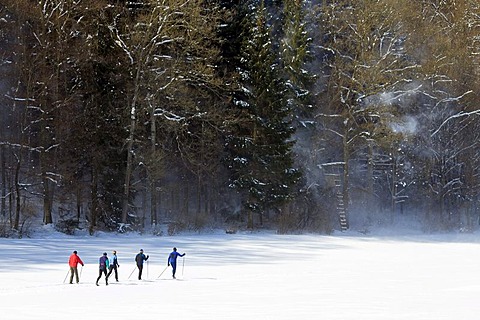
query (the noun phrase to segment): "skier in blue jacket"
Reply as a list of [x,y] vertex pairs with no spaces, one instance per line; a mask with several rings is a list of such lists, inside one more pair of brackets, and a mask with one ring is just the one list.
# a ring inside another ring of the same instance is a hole
[[102,272],[105,276],[106,285],[108,285],[107,269],[109,268],[109,260],[105,251],[102,256],[99,259],[99,275],[96,281],[96,285],[98,286],[99,285],[98,282],[102,276]]
[[139,268],[138,280],[141,280],[143,268],[143,265],[144,261],[147,261],[149,257],[148,254],[146,257],[144,253],[143,254],[143,249],[140,249],[140,252],[136,255],[135,259],[137,266],[138,270]]
[[176,279],[175,274],[176,273],[177,259],[178,256],[182,257],[186,255],[184,254],[186,253],[180,254],[177,252],[177,248],[174,247],[172,252],[169,255],[167,265],[170,266],[171,264],[172,268],[172,275],[173,279]]
[[107,276],[107,280],[108,279],[114,270],[115,274],[115,278],[117,282],[119,281],[118,278],[118,272],[117,268],[120,267],[116,253],[115,249],[114,251],[113,249],[113,255],[111,259],[110,260],[110,268]]

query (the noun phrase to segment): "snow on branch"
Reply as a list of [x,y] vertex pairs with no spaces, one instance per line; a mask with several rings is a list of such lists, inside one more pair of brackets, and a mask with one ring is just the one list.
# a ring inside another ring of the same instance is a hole
[[42,147],[33,147],[25,145],[13,143],[8,142],[4,141],[0,141],[0,145],[3,145],[12,147],[22,149],[26,149],[29,151],[41,152],[44,148]]
[[327,162],[329,163],[325,163],[318,165],[321,167],[336,166],[341,166],[345,165],[345,162]]
[[4,96],[9,99],[13,100],[14,101],[18,101],[22,102],[26,101],[30,101],[32,102],[36,100],[33,98],[25,98],[13,97],[7,94],[4,95]]
[[343,116],[339,114],[330,114],[320,113],[316,115],[315,118],[322,117],[339,118],[343,118]]
[[154,116],[162,116],[166,118],[167,120],[179,122],[185,120],[185,117],[183,116],[178,115],[171,112],[163,109],[157,108],[154,112]]
[[[51,146],[46,149],[45,148],[45,152],[48,152],[55,148],[59,146],[61,144],[55,144]],[[42,149],[44,149],[43,146]]]
[[134,64],[134,60],[127,46],[118,33],[118,29],[117,29],[112,26],[108,26],[109,30],[113,33],[114,33],[115,37],[116,37],[115,42],[120,48],[124,50],[128,57],[129,57],[131,64]]
[[[446,123],[454,119],[463,117],[467,117],[473,115],[479,115],[480,113],[480,109],[479,109],[469,112],[460,111],[460,112],[451,116],[450,116],[444,120],[441,124],[431,135],[431,137],[432,137],[437,134]],[[442,100],[442,102],[446,102],[457,101],[464,97],[464,96],[473,92],[474,91],[469,91],[458,97],[454,98],[450,98]]]

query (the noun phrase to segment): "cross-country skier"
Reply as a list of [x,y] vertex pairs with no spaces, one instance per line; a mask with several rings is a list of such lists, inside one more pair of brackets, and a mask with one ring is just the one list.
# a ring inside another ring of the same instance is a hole
[[140,252],[136,255],[135,259],[137,266],[139,270],[138,276],[138,280],[141,280],[143,268],[143,265],[144,261],[147,261],[149,257],[148,254],[146,257],[144,253],[143,254],[143,249],[140,249]]
[[77,251],[76,250],[70,255],[69,260],[70,274],[71,272],[70,279],[70,284],[72,284],[74,275],[75,275],[76,279],[76,283],[79,283],[79,278],[78,271],[77,267],[79,263],[82,265],[83,268],[84,264],[80,257],[77,255]]
[[118,260],[115,249],[114,251],[113,249],[113,256],[110,260],[109,273],[108,271],[107,279],[109,278],[112,273],[112,271],[115,271],[115,278],[118,283],[118,273],[117,268],[121,266],[118,264]]
[[102,272],[105,276],[106,285],[108,285],[108,283],[107,270],[109,266],[109,260],[105,251],[102,256],[99,259],[99,275],[96,281],[96,285],[98,286],[99,285],[98,282],[102,276]]
[[169,255],[168,259],[167,266],[172,266],[172,275],[173,279],[176,279],[175,275],[176,271],[177,259],[178,256],[182,257],[185,256],[185,253],[181,254],[178,253],[176,247],[174,247],[172,252]]

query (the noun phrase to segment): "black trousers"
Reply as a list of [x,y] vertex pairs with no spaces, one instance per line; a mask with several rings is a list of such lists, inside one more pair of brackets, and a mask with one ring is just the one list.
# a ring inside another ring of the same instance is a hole
[[141,265],[137,264],[137,266],[139,270],[138,276],[138,280],[141,280],[143,268],[143,264]]
[[117,282],[118,280],[118,274],[117,267],[116,265],[114,266],[110,266],[110,269],[107,275],[107,278],[109,278],[112,273],[112,271],[115,271],[115,278]]
[[102,276],[102,272],[105,276],[106,285],[107,284],[108,284],[107,272],[106,268],[100,268],[99,271],[99,275],[96,281],[97,285],[98,283],[98,282],[101,278]]

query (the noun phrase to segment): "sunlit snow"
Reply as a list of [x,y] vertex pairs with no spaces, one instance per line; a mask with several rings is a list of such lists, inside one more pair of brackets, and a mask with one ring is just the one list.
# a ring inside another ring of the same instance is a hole
[[[1,319],[11,320],[46,319],[52,320],[81,319],[276,319],[371,320],[405,319],[414,320],[461,320],[478,319],[480,312],[480,236],[476,234],[414,235],[361,234],[353,231],[326,236],[320,235],[278,235],[273,232],[263,232],[228,234],[219,231],[206,234],[192,234],[171,236],[109,235],[101,233],[91,237],[87,235],[69,236],[58,234],[38,234],[28,239],[0,239],[0,293]],[[120,280],[117,284],[112,277],[108,287],[100,280],[100,286],[94,286],[98,273],[97,260],[105,250],[109,254],[116,249],[120,265]],[[67,260],[73,250],[77,250],[86,265],[81,272],[80,285],[64,283],[68,270]],[[158,278],[167,265],[167,257],[173,246],[186,255],[178,260],[177,280],[172,280],[170,268]],[[134,257],[141,247],[150,257],[144,271],[144,280],[137,281]]]

